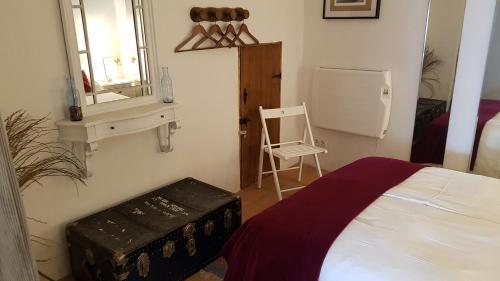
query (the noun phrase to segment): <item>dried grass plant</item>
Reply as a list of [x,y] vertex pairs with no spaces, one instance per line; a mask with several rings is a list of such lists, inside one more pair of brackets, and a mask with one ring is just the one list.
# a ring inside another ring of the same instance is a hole
[[435,87],[436,83],[438,85],[440,84],[440,80],[439,76],[436,72],[436,68],[443,62],[435,52],[436,51],[428,46],[425,47],[423,66],[422,69],[421,84],[430,90],[431,94],[431,99],[435,94],[436,89]]
[[[6,130],[14,165],[18,180],[21,193],[34,183],[41,184],[40,180],[47,177],[66,177],[75,182],[79,182],[85,185],[86,172],[82,163],[73,152],[60,142],[47,142],[43,140],[56,130],[51,128],[46,124],[50,120],[47,116],[40,118],[32,118],[25,110],[20,110],[13,113],[5,119],[5,124]],[[36,235],[31,235],[32,242],[49,248],[58,243]],[[46,222],[33,218],[27,217],[27,219],[41,224],[47,224]],[[37,259],[37,262],[42,263],[49,262],[51,259]],[[42,272],[38,273],[47,280],[53,280]]]
[[22,192],[27,188],[34,183],[41,184],[40,180],[47,177],[65,177],[69,178],[75,182],[79,182],[85,185],[86,172],[82,163],[71,150],[67,148],[64,144],[57,142],[46,142],[42,140],[56,130],[47,127],[47,122],[51,119],[47,116],[40,118],[31,118],[24,109],[15,112],[6,118],[5,123],[8,138],[13,160],[21,191]]

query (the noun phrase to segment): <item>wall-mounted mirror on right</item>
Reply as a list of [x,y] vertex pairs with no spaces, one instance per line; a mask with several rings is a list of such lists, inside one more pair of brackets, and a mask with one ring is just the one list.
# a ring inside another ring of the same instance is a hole
[[413,163],[423,163],[438,166],[443,165],[446,146],[451,107],[453,100],[454,85],[465,11],[466,0],[430,0],[426,42],[418,102],[417,106],[411,158]]
[[478,123],[476,131],[476,137],[474,145],[474,149],[471,156],[471,168],[474,173],[491,177],[500,178],[500,83],[500,4],[497,5],[496,15],[490,45],[482,95],[478,115]]

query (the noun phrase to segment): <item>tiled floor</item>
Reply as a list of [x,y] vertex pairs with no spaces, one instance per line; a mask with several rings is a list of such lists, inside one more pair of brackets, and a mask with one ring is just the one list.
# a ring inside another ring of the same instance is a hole
[[[262,189],[258,189],[256,184],[242,190],[240,193],[242,201],[243,217],[244,221],[277,203],[277,197],[273,177],[269,175],[263,179]],[[287,171],[279,173],[280,184],[282,189],[286,189],[303,185],[307,185],[316,179],[318,176],[315,168],[308,166],[304,166],[304,169],[302,178],[302,182],[298,183],[297,180],[298,170]],[[296,192],[283,193],[283,197],[286,198]]]
[[[242,202],[243,218],[244,221],[277,203],[277,197],[272,176],[268,176],[263,179],[263,185],[262,189],[258,189],[256,184],[246,188],[240,192]],[[304,170],[301,184],[297,182],[297,170],[288,171],[280,173],[280,183],[283,189],[302,185],[306,185],[315,180],[318,176],[315,168],[307,166],[304,166]],[[205,272],[201,272],[186,280],[189,281],[218,281],[220,279],[210,273]],[[284,193],[284,198],[294,193],[295,192]],[[69,278],[63,281],[73,281],[73,279]]]
[[[258,189],[256,184],[244,189],[240,193],[242,202],[243,218],[244,221],[277,203],[277,197],[272,176],[268,176],[263,179],[263,185],[262,189]],[[315,168],[307,166],[305,165],[301,184],[297,182],[297,170],[293,171],[288,171],[280,173],[280,183],[283,189],[308,184],[315,180],[318,176]],[[216,281],[221,280],[208,273],[201,272],[186,280],[189,281]],[[295,192],[285,193],[284,198],[294,193]]]

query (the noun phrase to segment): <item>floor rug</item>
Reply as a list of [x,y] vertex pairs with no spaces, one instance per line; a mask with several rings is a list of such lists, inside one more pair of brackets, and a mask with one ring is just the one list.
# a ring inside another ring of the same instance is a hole
[[212,263],[196,274],[187,280],[190,281],[223,281],[224,277],[225,274],[227,270],[227,266],[225,262],[222,258],[220,258]]

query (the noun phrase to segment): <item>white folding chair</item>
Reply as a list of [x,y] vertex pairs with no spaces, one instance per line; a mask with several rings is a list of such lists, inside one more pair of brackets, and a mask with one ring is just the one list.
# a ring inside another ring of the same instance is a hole
[[[304,102],[301,106],[271,109],[264,109],[260,105],[259,110],[263,127],[261,141],[258,177],[258,188],[262,188],[262,176],[265,174],[273,174],[278,199],[282,201],[282,193],[288,192],[301,189],[306,186],[303,186],[285,189],[281,189],[278,176],[278,172],[290,170],[299,169],[298,180],[300,182],[302,178],[304,156],[312,155],[315,159],[318,175],[322,176],[318,155],[321,153],[327,153],[326,149],[315,146],[310,123],[305,104]],[[305,125],[303,139],[295,141],[271,144],[266,120],[280,118],[302,115],[305,117]],[[298,166],[286,169],[277,170],[274,157],[288,161],[293,158],[301,158]],[[263,172],[263,164],[264,152],[268,153],[272,170]],[[309,142],[306,142],[307,138],[309,138]]]

